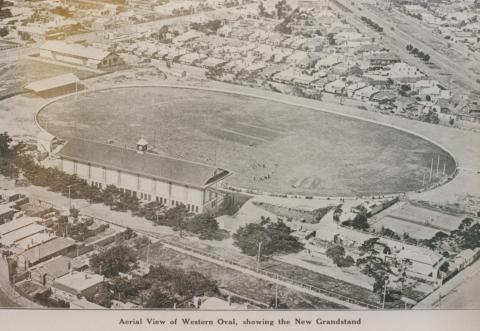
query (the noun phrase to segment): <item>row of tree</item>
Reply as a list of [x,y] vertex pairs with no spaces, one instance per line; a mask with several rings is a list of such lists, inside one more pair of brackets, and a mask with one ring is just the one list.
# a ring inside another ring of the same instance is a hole
[[[89,184],[75,175],[70,175],[55,168],[45,167],[36,163],[27,152],[27,147],[23,144],[12,145],[12,139],[4,132],[0,137],[0,174],[13,178],[18,178],[21,171],[27,180],[32,184],[37,186],[46,187],[53,192],[57,192],[72,199],[84,199],[92,203],[102,203],[114,210],[125,212],[129,211],[136,216],[143,217],[159,225],[166,225],[180,231],[184,230],[198,235],[202,239],[223,239],[226,235],[225,231],[220,230],[218,224],[213,215],[209,214],[193,216],[187,209],[185,205],[181,204],[166,210],[164,204],[154,201],[143,205],[137,196],[121,190],[112,185],[107,185],[105,189]],[[240,207],[233,197],[227,197],[219,208],[233,214]]]
[[364,22],[371,27],[371,28],[380,33],[383,32],[383,27],[382,27],[375,22],[368,18],[362,15],[361,20]]
[[291,6],[287,4],[286,0],[280,0],[279,2],[275,4],[275,10],[270,13],[267,11],[264,5],[263,1],[260,1],[258,8],[258,15],[261,16],[269,18],[273,18],[282,19],[286,17],[288,13],[292,10]]
[[414,47],[410,44],[409,43],[406,47],[406,50],[410,52],[409,53],[421,59],[426,62],[428,62],[430,59],[430,55],[419,50],[418,48]]

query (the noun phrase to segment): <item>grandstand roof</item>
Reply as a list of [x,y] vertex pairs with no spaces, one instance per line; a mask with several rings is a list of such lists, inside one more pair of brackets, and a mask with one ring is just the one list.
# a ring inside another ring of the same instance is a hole
[[203,188],[208,186],[228,176],[231,172],[213,166],[169,157],[162,156],[147,152],[140,155],[136,150],[105,144],[84,140],[74,139],[69,141],[59,153],[61,157],[87,163],[103,166],[107,168],[119,170],[144,176],[191,186]]

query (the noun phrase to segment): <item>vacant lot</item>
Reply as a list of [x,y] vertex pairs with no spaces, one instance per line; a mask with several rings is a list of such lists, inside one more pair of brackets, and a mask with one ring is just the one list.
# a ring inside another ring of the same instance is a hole
[[452,231],[457,229],[461,222],[465,218],[461,215],[448,214],[439,210],[424,208],[410,204],[406,204],[401,207],[395,210],[391,215],[398,218],[404,219],[408,219],[409,221],[417,223],[421,225],[430,225],[434,228],[441,229],[445,231]]
[[0,99],[9,95],[17,93],[22,91],[23,86],[29,83],[67,73],[75,73],[81,80],[96,75],[91,72],[63,66],[46,63],[33,60],[21,60],[13,62],[0,63]]
[[[67,97],[48,106],[39,116],[40,123],[52,133],[66,139],[74,136],[133,147],[136,140],[143,136],[161,153],[190,160],[213,164],[234,171],[235,175],[229,178],[229,184],[274,192],[326,195],[355,195],[404,192],[421,188],[424,175],[429,174],[432,158],[440,167],[440,175],[452,173],[455,165],[450,156],[443,150],[431,143],[412,135],[384,126],[314,110],[256,98],[216,92],[175,88],[130,88],[88,93],[77,98]],[[432,182],[440,179],[433,175]]]

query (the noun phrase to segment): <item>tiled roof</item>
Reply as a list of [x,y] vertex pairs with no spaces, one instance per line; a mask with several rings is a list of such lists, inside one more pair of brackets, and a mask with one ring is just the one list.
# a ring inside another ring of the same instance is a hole
[[224,178],[230,174],[227,170],[204,164],[162,156],[147,152],[143,154],[139,154],[136,150],[84,140],[74,139],[69,141],[59,153],[59,156],[64,158],[97,165],[112,169],[118,170],[180,184],[203,188],[219,180]]

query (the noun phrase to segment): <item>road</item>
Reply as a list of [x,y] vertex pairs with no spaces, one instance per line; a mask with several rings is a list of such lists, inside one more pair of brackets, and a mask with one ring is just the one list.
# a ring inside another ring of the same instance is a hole
[[357,2],[356,6],[352,6],[350,1],[342,0],[337,0],[337,2],[350,9],[352,13],[344,12],[346,16],[355,21],[357,28],[359,22],[362,16],[368,17],[373,21],[379,24],[383,29],[381,36],[383,42],[390,48],[396,51],[408,62],[419,62],[416,58],[409,54],[405,50],[406,46],[410,44],[431,56],[430,61],[441,69],[440,72],[434,71],[430,68],[427,69],[425,65],[421,66],[422,70],[435,76],[437,80],[441,81],[444,85],[449,86],[450,82],[449,78],[443,77],[439,73],[447,73],[456,79],[461,88],[465,87],[473,91],[478,90],[479,84],[476,82],[477,76],[463,65],[458,63],[455,59],[451,59],[436,48],[431,47],[428,42],[422,39],[426,37],[422,30],[415,34],[403,32],[398,25],[390,23],[389,16],[382,12],[380,14],[372,11],[366,6]]

